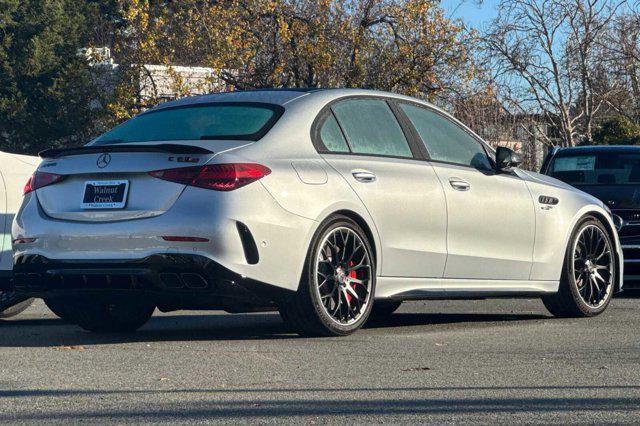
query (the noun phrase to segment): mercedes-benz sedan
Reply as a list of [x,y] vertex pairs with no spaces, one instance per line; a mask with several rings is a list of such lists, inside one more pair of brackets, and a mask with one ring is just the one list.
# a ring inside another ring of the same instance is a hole
[[457,120],[432,105],[410,97],[364,90],[312,90],[233,91],[167,102],[133,118],[80,148],[45,150],[42,163],[25,188],[24,202],[13,226],[16,291],[57,301],[67,317],[86,329],[97,331],[128,331],[143,325],[157,307],[164,312],[181,309],[222,309],[235,313],[278,308],[285,320],[305,335],[344,335],[359,329],[371,314],[388,315],[407,299],[540,296],[549,310],[556,316],[591,316],[601,313],[621,286],[622,256],[610,211],[600,201],[553,178],[518,169],[519,156],[504,147],[495,151]]

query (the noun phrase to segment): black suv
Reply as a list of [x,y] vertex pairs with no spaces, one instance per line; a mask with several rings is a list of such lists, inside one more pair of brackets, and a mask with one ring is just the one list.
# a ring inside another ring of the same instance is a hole
[[640,288],[640,146],[585,146],[570,148],[553,148],[545,159],[541,169],[541,173],[554,177],[567,183],[602,200],[610,209],[614,215],[625,258],[625,288]]

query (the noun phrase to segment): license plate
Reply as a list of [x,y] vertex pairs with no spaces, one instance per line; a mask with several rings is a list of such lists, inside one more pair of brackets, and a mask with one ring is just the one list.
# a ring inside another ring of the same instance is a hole
[[83,199],[81,206],[82,209],[119,209],[125,207],[127,199],[129,185],[129,181],[125,180],[114,180],[110,181],[86,181]]

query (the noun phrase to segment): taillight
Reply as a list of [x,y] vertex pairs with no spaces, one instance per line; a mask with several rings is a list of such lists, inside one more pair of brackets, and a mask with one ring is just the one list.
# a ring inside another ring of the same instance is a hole
[[215,164],[198,167],[189,167],[161,170],[149,172],[151,176],[165,180],[192,186],[220,191],[230,191],[254,182],[271,173],[271,170],[263,165],[251,163],[236,163],[232,164]]
[[64,175],[36,171],[30,178],[26,184],[23,191],[23,195],[49,185],[51,185],[60,182],[64,177]]

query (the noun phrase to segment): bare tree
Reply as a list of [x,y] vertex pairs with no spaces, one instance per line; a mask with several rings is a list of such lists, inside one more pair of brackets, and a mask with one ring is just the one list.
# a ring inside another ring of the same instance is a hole
[[606,101],[610,110],[640,124],[640,1],[629,12],[621,15],[616,18],[612,31],[599,41],[603,60],[606,65],[609,75],[614,79],[619,90],[613,98]]
[[594,117],[612,89],[598,83],[594,77],[599,63],[596,42],[611,29],[611,23],[624,0],[502,0],[499,6],[500,14],[485,37],[485,45],[501,99],[508,107],[520,113],[539,114],[550,124],[557,128],[562,145],[572,146],[582,139],[588,139],[591,135]]
[[[611,31],[611,23],[615,18],[616,12],[624,3],[623,1],[611,2],[600,0],[575,0],[570,3],[567,11],[569,36],[567,42],[568,66],[573,67],[575,77],[578,81],[579,97],[577,110],[583,114],[582,123],[582,129],[585,139],[591,140],[595,115],[615,91],[615,84],[606,84],[606,73],[601,65],[601,56],[598,41],[604,39]],[[600,79],[596,78],[596,73],[600,74]]]

